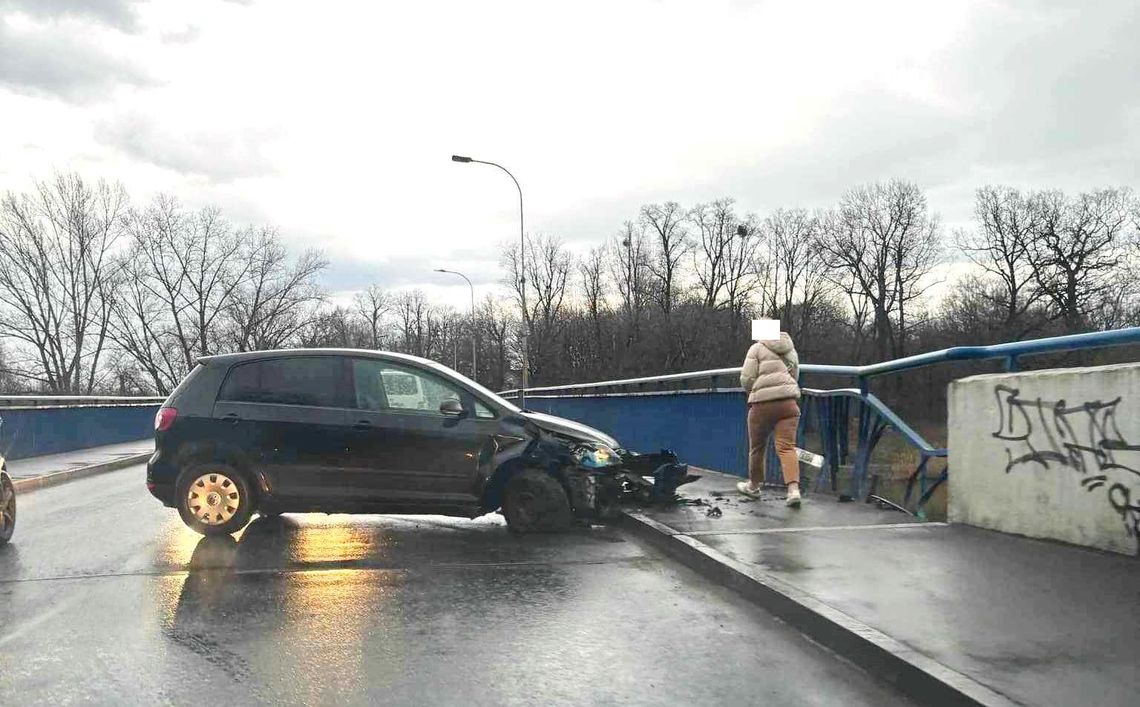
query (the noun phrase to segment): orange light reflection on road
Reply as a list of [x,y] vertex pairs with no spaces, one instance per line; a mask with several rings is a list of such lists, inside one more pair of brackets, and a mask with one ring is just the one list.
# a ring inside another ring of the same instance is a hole
[[361,526],[346,522],[326,519],[315,520],[315,522],[306,522],[293,537],[289,550],[289,557],[292,562],[304,565],[320,565],[325,563],[348,562],[366,559],[380,559],[388,554],[386,547],[387,533],[374,526],[367,525]]

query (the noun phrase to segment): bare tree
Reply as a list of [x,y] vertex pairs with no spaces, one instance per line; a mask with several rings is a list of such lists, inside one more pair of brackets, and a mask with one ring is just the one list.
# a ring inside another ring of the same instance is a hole
[[224,324],[242,288],[250,281],[251,263],[239,233],[213,208],[187,213],[173,197],[159,196],[144,210],[131,212],[127,222],[131,240],[131,256],[126,266],[127,276],[118,291],[112,332],[115,340],[151,376],[159,393],[166,394],[192,368],[197,357],[215,352],[223,338]]
[[920,298],[930,283],[928,277],[941,256],[939,220],[928,213],[925,197],[915,184],[893,180],[850,190],[843,198],[838,209],[828,217],[822,250],[834,282],[854,300],[865,299],[869,306],[877,355],[880,360],[905,355],[908,306]]
[[1018,338],[1026,333],[1033,325],[1024,326],[1022,322],[1027,312],[1040,300],[1044,293],[1034,277],[1030,248],[1041,227],[1043,215],[1034,198],[1028,198],[1015,189],[1002,186],[985,186],[975,192],[975,217],[980,227],[979,231],[958,233],[956,239],[957,245],[975,265],[979,267],[999,284],[998,288],[981,287],[973,282],[973,291],[982,297],[994,297],[994,305],[1000,310],[1004,326],[1013,335]]
[[601,350],[603,345],[602,320],[607,310],[606,298],[607,294],[606,281],[606,249],[602,246],[591,249],[587,257],[579,263],[579,273],[581,278],[583,299],[590,325],[590,333],[591,349],[595,358],[601,358]]
[[540,236],[528,242],[527,259],[527,276],[532,295],[529,299],[531,303],[530,319],[532,335],[529,339],[530,352],[529,363],[530,371],[537,380],[558,364],[557,353],[565,326],[564,308],[568,287],[569,274],[573,266],[572,258],[558,238],[553,236]]
[[835,286],[828,277],[828,267],[822,254],[822,217],[802,209],[778,209],[764,219],[761,227],[766,235],[766,246],[763,289],[761,309],[766,315],[779,319],[783,328],[791,334],[801,348],[806,348],[805,334],[816,322],[816,317],[826,314]]
[[694,253],[694,268],[700,300],[706,308],[716,308],[722,304],[722,294],[731,277],[729,272],[737,237],[736,233],[737,219],[734,209],[734,199],[723,198],[712,202],[697,205],[690,210],[689,217],[697,231],[697,243]]
[[391,299],[387,292],[377,285],[372,283],[366,290],[356,293],[353,300],[356,313],[365,323],[369,335],[368,348],[379,350],[383,343],[383,324],[384,316],[390,309],[392,305]]
[[627,321],[626,342],[627,348],[640,334],[641,320],[649,297],[648,278],[648,246],[643,228],[631,221],[626,221],[622,228],[609,245],[610,255],[610,274],[615,283],[620,300],[620,308]]
[[479,355],[482,361],[494,360],[494,367],[492,371],[491,383],[498,391],[507,388],[507,374],[511,367],[511,348],[510,335],[516,328],[516,323],[507,306],[500,300],[488,295],[480,306],[479,319],[492,350],[492,356]]
[[676,202],[669,201],[661,204],[651,204],[641,207],[640,220],[653,243],[652,253],[646,264],[655,281],[652,289],[663,312],[670,314],[679,294],[678,275],[684,258],[691,246],[686,226],[687,212]]
[[123,216],[129,203],[123,186],[100,181],[92,185],[75,174],[60,174],[49,182],[37,183],[34,195],[8,193],[0,204],[0,332],[18,345],[7,371],[53,393],[89,393],[101,382],[100,360],[106,345],[113,284],[117,268],[112,252],[123,233]]
[[233,347],[239,351],[279,349],[295,337],[313,314],[323,295],[314,279],[327,265],[327,261],[315,250],[304,251],[291,263],[288,251],[277,232],[270,228],[248,229],[243,235],[242,257],[248,261],[248,275],[243,284],[235,290],[228,306],[228,325],[232,332]]
[[12,394],[16,392],[18,384],[16,377],[12,375],[7,353],[3,341],[0,339],[0,394]]
[[366,333],[360,328],[353,311],[343,307],[330,307],[319,309],[305,321],[297,336],[299,344],[306,348],[354,348],[362,346],[367,337]]
[[1036,282],[1070,331],[1077,331],[1088,322],[1091,315],[1120,289],[1128,287],[1134,278],[1120,278],[1118,268],[1124,257],[1123,231],[1128,227],[1131,193],[1126,189],[1108,188],[1080,194],[1070,199],[1059,191],[1039,192],[1033,198],[1040,220],[1038,230],[1028,249]]
[[421,289],[399,292],[394,298],[394,310],[401,333],[400,350],[416,356],[426,356],[433,346],[436,334],[431,306]]
[[731,329],[734,336],[737,330],[737,323],[750,303],[751,295],[759,288],[760,280],[756,277],[758,249],[764,239],[764,232],[760,229],[757,217],[749,213],[743,221],[730,223],[730,230],[734,237],[728,242],[724,252],[724,282],[725,304],[733,315]]

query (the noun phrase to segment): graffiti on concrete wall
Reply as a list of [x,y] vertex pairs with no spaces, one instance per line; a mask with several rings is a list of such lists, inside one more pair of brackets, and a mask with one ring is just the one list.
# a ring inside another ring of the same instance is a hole
[[1047,401],[1038,398],[1022,398],[1020,389],[998,384],[994,389],[1000,416],[999,429],[991,435],[1006,442],[1007,473],[1024,465],[1039,465],[1047,469],[1055,465],[1073,470],[1085,491],[1104,493],[1107,501],[1123,521],[1129,536],[1140,538],[1140,445],[1129,443],[1122,434],[1117,423],[1117,416],[1122,397],[1107,401],[1098,400],[1069,405],[1065,400]]

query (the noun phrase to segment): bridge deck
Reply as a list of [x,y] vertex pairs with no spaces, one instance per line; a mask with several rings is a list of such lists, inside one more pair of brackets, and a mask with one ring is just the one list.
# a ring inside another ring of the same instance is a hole
[[1015,701],[1030,704],[1134,704],[1140,685],[1135,649],[1140,643],[1140,561],[1134,558],[955,525],[916,522],[907,515],[858,503],[840,503],[828,496],[810,496],[800,511],[784,508],[778,491],[766,492],[766,498],[754,502],[735,493],[736,477],[703,471],[703,480],[682,488],[682,495],[721,508],[720,517],[709,517],[710,505],[687,505],[647,511],[645,515],[777,578]]

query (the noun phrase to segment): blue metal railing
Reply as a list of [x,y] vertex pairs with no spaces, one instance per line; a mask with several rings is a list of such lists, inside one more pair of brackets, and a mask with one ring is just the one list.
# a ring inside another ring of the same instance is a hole
[[164,399],[160,397],[87,396],[22,396],[0,396],[0,455],[10,460],[63,452],[90,447],[143,439],[153,434],[153,416]]
[[[857,447],[850,481],[850,496],[887,502],[876,494],[878,477],[867,478],[873,451],[886,430],[892,429],[920,455],[920,462],[908,479],[902,509],[906,510],[917,482],[918,492],[914,513],[925,518],[925,505],[936,489],[948,480],[948,465],[931,484],[926,472],[931,458],[947,458],[947,449],[933,447],[868,389],[870,378],[949,362],[1003,359],[1006,371],[1018,371],[1020,357],[1077,350],[1084,350],[1140,343],[1140,327],[1062,336],[984,346],[955,347],[864,366],[805,364],[800,366],[801,381],[804,375],[826,375],[853,378],[859,387],[827,390],[803,388],[801,424],[797,433],[800,445],[813,426],[820,434],[827,471],[816,478],[816,488],[829,478],[832,490],[838,491],[839,466],[849,461],[849,429],[852,400],[857,407],[858,419]],[[720,394],[738,394],[739,367],[578,384],[527,388],[528,404],[552,400],[621,398],[633,395]],[[771,444],[767,451],[768,480],[779,481],[774,449]],[[517,389],[500,393],[506,397],[518,397]]]

